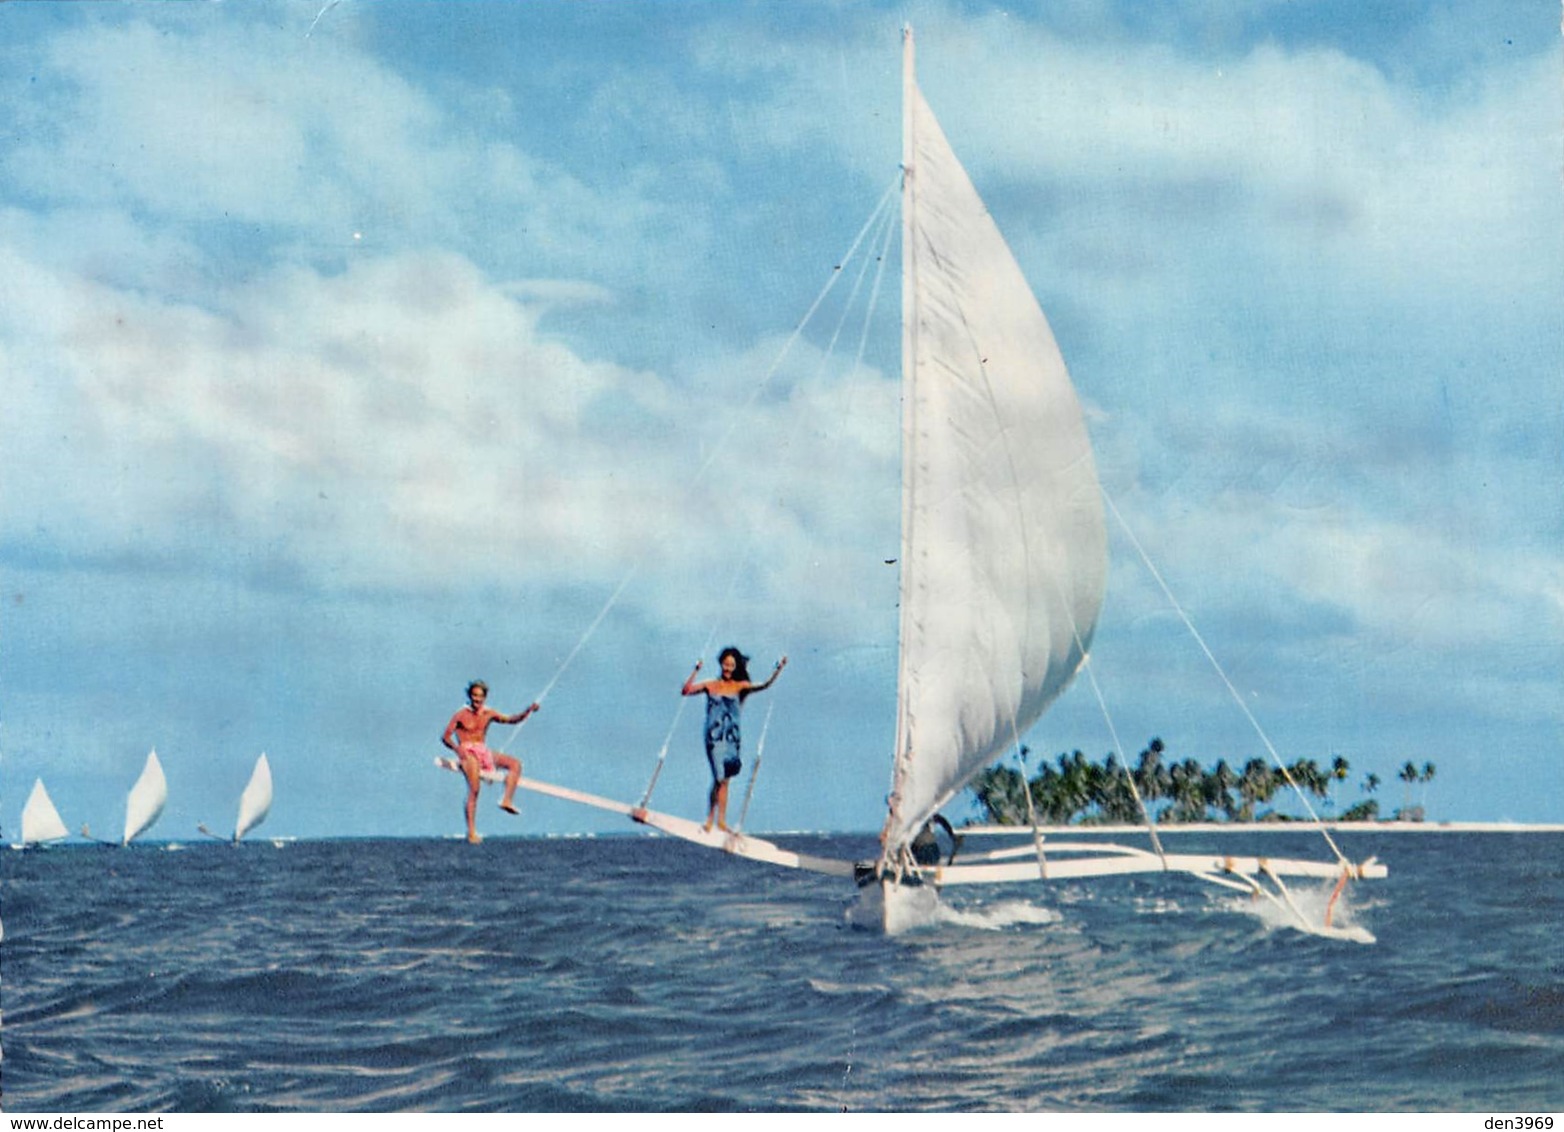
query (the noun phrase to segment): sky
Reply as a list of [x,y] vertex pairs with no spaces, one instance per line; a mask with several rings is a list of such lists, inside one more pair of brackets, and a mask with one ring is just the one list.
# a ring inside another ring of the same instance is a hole
[[[128,789],[155,748],[171,785],[156,838],[232,830],[240,790],[264,751],[277,784],[267,835],[459,836],[463,784],[431,764],[468,680],[484,679],[502,712],[542,700],[532,721],[490,734],[536,777],[627,801],[698,817],[708,783],[697,702],[677,695],[694,662],[736,643],[762,676],[785,654],[786,674],[745,708],[746,752],[763,763],[745,821],[752,830],[875,831],[882,822],[894,727],[898,530],[898,252],[858,275],[844,258],[900,174],[900,27],[916,29],[920,85],[1047,311],[1085,407],[1110,516],[1110,579],[1091,664],[1128,758],[1157,736],[1175,759],[1347,758],[1344,806],[1374,772],[1382,810],[1421,800],[1434,819],[1557,822],[1564,819],[1564,91],[1557,0],[994,5],[950,2],[230,3],[0,4],[0,769],[0,826],[12,837],[27,790],[41,776],[69,825],[118,836]],[[1080,680],[1026,737],[1037,757],[1112,748],[1103,710]],[[517,820],[484,795],[478,827],[487,835],[614,832],[624,819],[529,795]],[[1410,794],[1394,776],[1409,759],[1437,776]],[[1184,627],[1196,627],[1260,733]]]

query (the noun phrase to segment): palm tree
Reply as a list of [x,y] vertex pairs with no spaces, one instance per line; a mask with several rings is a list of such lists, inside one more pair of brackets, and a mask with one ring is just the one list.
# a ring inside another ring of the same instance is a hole
[[1344,782],[1348,776],[1349,770],[1349,763],[1344,757],[1337,755],[1332,760],[1330,773],[1331,785],[1328,800],[1329,808],[1334,809],[1335,805],[1334,791],[1336,783]]
[[1061,754],[1056,758],[1057,770],[1045,765],[1038,778],[1033,780],[1033,798],[1041,820],[1053,824],[1068,824],[1089,805],[1091,798],[1091,769],[1082,753],[1077,750],[1069,754]]
[[1152,738],[1146,749],[1140,753],[1138,764],[1134,773],[1137,787],[1144,801],[1148,803],[1168,796],[1169,788],[1168,773],[1161,760],[1165,747],[1160,738]]
[[988,822],[1003,825],[1023,825],[1028,821],[1022,792],[1025,780],[1021,773],[1009,767],[995,766],[982,771],[973,781],[971,788]]
[[1419,776],[1419,782],[1422,787],[1420,794],[1420,804],[1426,808],[1427,792],[1427,787],[1434,777],[1436,772],[1435,764],[1431,762],[1425,762]]
[[1130,769],[1119,762],[1115,754],[1109,753],[1105,760],[1098,788],[1097,806],[1100,818],[1105,822],[1134,824],[1140,821],[1142,815],[1131,786]]
[[1293,783],[1298,790],[1324,799],[1328,794],[1330,779],[1314,759],[1298,759],[1287,769]]
[[[1341,821],[1372,821],[1378,818],[1378,801],[1372,798],[1366,798],[1357,802],[1341,814]],[[1377,774],[1370,772],[1365,775],[1361,788],[1365,794],[1372,795],[1379,787],[1381,780]]]
[[1255,821],[1255,809],[1260,804],[1268,802],[1275,794],[1279,781],[1269,763],[1260,758],[1252,758],[1245,763],[1237,784],[1240,800],[1238,820]]
[[1404,801],[1402,813],[1409,819],[1414,819],[1421,816],[1420,814],[1414,815],[1411,805],[1411,793],[1412,787],[1419,779],[1419,772],[1414,763],[1408,761],[1403,766],[1397,777],[1404,783]]
[[1173,799],[1173,805],[1169,814],[1170,820],[1178,822],[1196,822],[1204,820],[1206,816],[1204,772],[1196,760],[1188,758],[1170,768],[1170,792]]
[[1340,821],[1375,821],[1378,816],[1378,802],[1373,799],[1366,799],[1355,804],[1343,812]]
[[1219,808],[1228,820],[1235,820],[1239,811],[1239,806],[1234,800],[1232,791],[1239,781],[1239,777],[1233,771],[1225,759],[1220,759],[1205,780],[1204,787],[1204,797],[1206,804]]

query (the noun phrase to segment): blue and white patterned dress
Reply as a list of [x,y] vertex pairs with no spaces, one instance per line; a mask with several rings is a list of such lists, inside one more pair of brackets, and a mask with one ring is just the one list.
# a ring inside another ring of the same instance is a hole
[[718,696],[708,691],[705,736],[706,752],[715,784],[737,776],[742,766],[740,754],[740,717],[741,699],[738,695]]

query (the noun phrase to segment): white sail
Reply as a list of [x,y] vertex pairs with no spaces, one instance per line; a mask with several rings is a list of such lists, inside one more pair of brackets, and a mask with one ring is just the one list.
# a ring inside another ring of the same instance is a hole
[[150,752],[141,774],[128,795],[123,839],[122,844],[126,844],[152,826],[159,819],[167,800],[167,785],[163,770],[154,750]]
[[241,839],[245,834],[259,825],[267,817],[272,801],[272,780],[268,762],[264,752],[258,759],[251,777],[241,796],[234,836],[235,841]]
[[21,839],[23,845],[44,843],[63,839],[69,836],[69,831],[49,796],[42,782],[39,778],[35,783],[24,807],[21,819]]
[[1093,632],[1106,581],[1106,543],[1103,505],[1082,413],[1052,332],[1019,267],[914,82],[909,33],[904,78],[903,299],[903,518],[897,750],[884,844],[893,853],[981,769],[1012,747],[1075,676]]

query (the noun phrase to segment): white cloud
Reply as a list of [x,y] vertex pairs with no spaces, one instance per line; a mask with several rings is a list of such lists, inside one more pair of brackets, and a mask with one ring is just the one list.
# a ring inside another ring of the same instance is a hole
[[[1377,286],[1417,292],[1433,273],[1449,286],[1488,291],[1557,282],[1557,262],[1564,251],[1559,229],[1558,126],[1564,111],[1555,52],[1483,73],[1458,100],[1417,89],[1338,49],[1284,50],[1268,43],[1226,63],[1194,58],[1157,43],[1072,41],[999,12],[975,19],[934,6],[920,16],[920,83],[979,183],[1007,184],[1056,206],[1048,221],[1062,240],[1088,243],[1113,261],[1115,245],[1151,250],[1168,263],[1208,224],[1243,234],[1234,244],[1297,271],[1374,279]],[[798,93],[771,96],[753,122],[778,146],[813,144],[840,147],[849,166],[875,168],[896,145],[896,47],[872,24],[838,45],[842,67],[826,66],[819,46],[723,36],[701,56],[721,72],[750,73],[753,66],[788,82]],[[856,120],[884,125],[885,141],[834,127],[849,109]]]
[[[649,592],[719,574],[724,546],[756,558],[751,600],[817,594],[827,617],[826,590],[805,580],[836,575],[841,558],[881,555],[894,528],[894,392],[872,374],[846,383],[817,378],[751,404],[675,397],[656,375],[583,360],[538,330],[535,314],[457,256],[410,255],[364,260],[337,277],[286,267],[193,306],[91,283],[16,258],[7,265],[19,285],[7,330],[16,352],[7,365],[50,375],[28,386],[27,419],[69,421],[74,476],[59,480],[46,471],[49,443],[28,444],[31,485],[11,494],[12,518],[82,552],[106,543],[179,560],[216,540],[238,540],[289,574],[327,585],[426,587],[451,583],[516,587],[560,580],[609,588],[632,566],[649,573]],[[722,360],[728,379],[759,373],[755,357]],[[884,423],[865,432],[859,417],[867,409]]]
[[57,200],[130,202],[166,217],[284,225],[312,216],[326,228],[345,229],[355,212],[347,186],[378,186],[389,195],[404,197],[413,187],[409,131],[429,131],[434,111],[401,81],[347,53],[337,53],[263,26],[240,27],[212,20],[198,29],[133,23],[117,26],[84,24],[52,41],[51,68],[63,92],[58,129],[45,140],[19,150],[10,174]]

